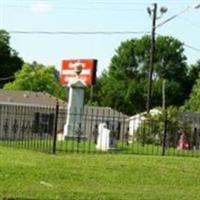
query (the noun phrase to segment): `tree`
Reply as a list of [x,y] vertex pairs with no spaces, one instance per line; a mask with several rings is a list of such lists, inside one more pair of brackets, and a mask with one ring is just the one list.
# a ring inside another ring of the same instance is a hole
[[[192,74],[191,77],[195,77],[198,76],[198,78],[195,83],[192,89],[192,91],[190,95],[190,97],[185,103],[183,107],[183,109],[187,111],[200,112],[200,83],[199,70],[197,69],[200,69],[200,61],[198,61],[197,64],[192,66],[190,73]],[[193,79],[192,81],[194,81]]]
[[9,82],[12,77],[14,78],[14,73],[19,70],[20,70],[23,64],[23,63],[22,59],[18,57],[18,55],[16,51],[10,47],[10,42],[9,44],[10,38],[9,34],[5,31],[4,30],[0,30],[0,80],[1,78],[0,84],[0,88],[2,88],[5,83]]
[[189,73],[188,71],[189,77],[190,85],[193,86],[198,78],[199,78],[200,68],[200,61],[199,59],[196,63],[190,66],[189,67]]
[[[133,39],[122,42],[112,59],[109,68],[100,79],[99,81],[103,83],[101,89],[98,102],[104,106],[110,106],[123,112],[128,114],[132,114],[144,111],[146,106],[147,86],[147,80],[149,67],[150,49],[151,40],[149,36],[144,36],[140,39]],[[156,49],[153,78],[153,84],[152,107],[162,105],[162,79],[165,79],[167,84],[166,89],[167,105],[182,105],[186,98],[188,98],[192,86],[188,84],[189,80],[188,67],[186,61],[186,57],[184,53],[183,43],[173,37],[165,36],[158,36],[156,39]]]
[[38,64],[35,62],[32,64],[24,64],[21,70],[17,72],[16,72],[15,76],[16,78],[14,82],[7,83],[4,87],[4,89],[5,89],[25,90],[30,91],[44,91],[56,97],[66,100],[66,88],[60,85],[59,81],[57,77],[57,72],[54,67],[50,66],[46,67],[44,65]]

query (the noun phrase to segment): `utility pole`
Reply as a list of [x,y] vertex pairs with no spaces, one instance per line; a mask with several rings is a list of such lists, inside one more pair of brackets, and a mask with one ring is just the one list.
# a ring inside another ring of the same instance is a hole
[[165,80],[163,77],[162,84],[162,108],[164,112],[166,108],[166,103],[165,90]]
[[155,40],[156,24],[156,20],[162,17],[163,14],[167,12],[167,8],[165,7],[161,7],[160,10],[160,16],[157,16],[157,3],[154,3],[153,6],[153,8],[148,7],[147,10],[148,13],[152,20],[151,37],[151,41],[150,58],[149,72],[148,77],[148,86],[147,101],[146,106],[147,112],[148,114],[151,108],[152,100],[151,101],[152,93],[152,78],[154,66],[155,57],[155,53],[156,47]]
[[163,113],[164,121],[163,119],[164,124],[163,131],[163,135],[162,150],[162,154],[164,157],[166,148],[167,131],[167,114],[166,105],[165,90],[165,80],[163,77],[162,84],[162,105]]
[[154,2],[152,11],[148,10],[150,11],[149,14],[152,13],[152,22],[151,39],[151,43],[150,58],[150,62],[148,78],[148,86],[147,101],[146,110],[147,108],[147,113],[149,113],[151,107],[151,103],[152,87],[152,78],[153,70],[155,50],[155,36],[156,24],[157,8],[157,3],[155,3]]

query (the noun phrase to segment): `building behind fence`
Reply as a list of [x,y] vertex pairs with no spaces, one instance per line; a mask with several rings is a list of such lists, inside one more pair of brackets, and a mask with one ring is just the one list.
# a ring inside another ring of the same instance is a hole
[[[73,135],[63,139],[63,130],[66,122],[67,110],[67,106],[65,102],[59,101],[59,108],[56,104],[56,99],[48,94],[28,92],[5,92],[2,98],[0,94],[0,144],[2,145],[33,149],[46,152],[80,152],[97,153],[102,152],[97,147],[98,138],[100,134],[99,129],[100,124],[105,124],[106,128],[110,131],[110,136],[109,143],[110,148],[107,152],[120,153],[139,154],[162,155],[183,155],[198,156],[200,147],[200,114],[196,113],[182,113],[177,120],[173,121],[169,119],[162,121],[140,119],[140,123],[132,121],[132,133],[130,130],[130,118],[119,112],[107,107],[95,107],[85,106],[81,116],[81,124],[73,124]],[[73,115],[77,115],[77,113],[70,113]]]

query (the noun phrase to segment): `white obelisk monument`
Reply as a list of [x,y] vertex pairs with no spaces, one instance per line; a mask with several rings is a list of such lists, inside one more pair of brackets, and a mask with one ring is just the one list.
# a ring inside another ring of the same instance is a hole
[[84,103],[84,90],[86,86],[84,82],[79,78],[79,76],[82,70],[82,65],[80,64],[75,66],[75,71],[78,77],[70,79],[68,84],[69,90],[68,104],[67,111],[67,116],[66,123],[64,127],[64,139],[66,139],[68,137],[72,138],[76,136],[76,132],[78,128],[80,128],[83,113]]

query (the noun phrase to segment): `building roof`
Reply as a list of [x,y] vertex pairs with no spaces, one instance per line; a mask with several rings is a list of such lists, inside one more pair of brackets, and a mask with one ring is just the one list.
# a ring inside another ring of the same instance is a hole
[[124,118],[128,118],[128,116],[120,112],[109,107],[105,107],[93,106],[85,106],[84,111],[87,115],[91,115],[91,116],[95,115],[100,116],[106,116],[111,117],[122,118],[120,119]]
[[[22,105],[41,106],[55,106],[57,101],[57,98],[45,92],[22,91],[18,90],[6,90],[0,89],[0,104],[13,104]],[[108,116],[123,117],[127,118],[128,116],[109,107],[88,106],[87,106],[84,107],[84,112],[88,114],[89,115]],[[59,107],[64,111],[68,110],[67,109],[67,102],[60,100],[59,101]]]
[[[24,91],[14,90],[6,90],[0,89],[0,103],[19,104],[35,105],[42,106],[55,106],[57,101],[57,99],[53,96],[47,93],[43,92]],[[66,102],[59,100],[59,105],[66,105]]]
[[[144,115],[148,113],[146,112],[141,112],[143,113],[139,113],[130,117],[129,120],[134,120],[140,118],[140,119],[144,119],[145,118]],[[151,116],[155,116],[162,113],[162,111],[158,108],[154,108],[150,110],[150,112]]]

